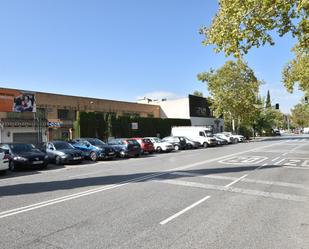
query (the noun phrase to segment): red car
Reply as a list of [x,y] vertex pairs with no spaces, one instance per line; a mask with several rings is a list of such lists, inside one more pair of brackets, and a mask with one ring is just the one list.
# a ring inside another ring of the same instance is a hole
[[155,150],[155,149],[152,142],[151,143],[150,139],[142,138],[132,138],[134,139],[140,144],[142,152],[142,154],[149,153],[147,154],[152,154]]

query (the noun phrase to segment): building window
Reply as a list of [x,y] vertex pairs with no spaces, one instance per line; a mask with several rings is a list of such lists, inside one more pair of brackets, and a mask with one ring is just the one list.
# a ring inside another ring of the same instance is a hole
[[58,109],[58,119],[68,119],[69,115],[69,110]]

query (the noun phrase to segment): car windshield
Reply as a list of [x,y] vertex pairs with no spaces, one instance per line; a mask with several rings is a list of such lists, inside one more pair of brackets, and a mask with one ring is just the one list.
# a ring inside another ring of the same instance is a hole
[[161,143],[163,141],[161,139],[157,138],[153,138],[153,140],[157,143]]
[[30,152],[36,149],[35,148],[32,144],[11,144],[10,146],[11,150],[15,153],[26,152]]
[[95,138],[90,138],[86,140],[93,145],[98,146],[106,145],[104,142],[99,139]]
[[54,146],[56,149],[57,150],[67,149],[71,149],[74,148],[72,145],[66,142],[56,142],[55,141]]

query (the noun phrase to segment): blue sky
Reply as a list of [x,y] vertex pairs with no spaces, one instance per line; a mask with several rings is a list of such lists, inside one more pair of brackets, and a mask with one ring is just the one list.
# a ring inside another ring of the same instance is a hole
[[[22,89],[130,101],[144,96],[156,98],[161,97],[175,98],[185,96],[197,89],[207,95],[207,87],[195,79],[198,73],[222,66],[227,59],[223,54],[215,54],[211,47],[205,47],[201,45],[203,37],[197,33],[202,24],[208,26],[217,10],[217,1],[194,0],[188,1],[182,0],[29,0],[0,0],[0,86]],[[286,112],[302,98],[302,93],[297,91],[292,95],[287,93],[281,82],[281,72],[283,67],[294,55],[289,51],[295,41],[290,37],[276,39],[276,47],[268,46],[250,51],[246,58],[258,77],[266,82],[261,88],[261,94],[265,95],[268,88],[271,92],[272,101],[280,103],[282,111]]]

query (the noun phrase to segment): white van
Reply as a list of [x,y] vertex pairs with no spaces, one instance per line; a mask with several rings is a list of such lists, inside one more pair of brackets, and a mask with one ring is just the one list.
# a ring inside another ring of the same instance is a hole
[[216,146],[217,144],[216,139],[214,138],[210,129],[206,127],[200,126],[180,126],[178,127],[172,127],[171,134],[173,136],[183,136],[188,138],[194,141],[200,142],[205,148],[209,146]]

